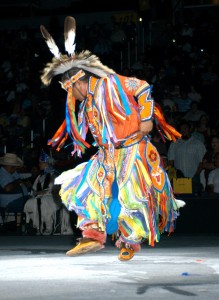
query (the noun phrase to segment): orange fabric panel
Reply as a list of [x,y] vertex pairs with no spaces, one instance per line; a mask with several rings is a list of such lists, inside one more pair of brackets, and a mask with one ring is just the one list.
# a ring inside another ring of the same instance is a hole
[[127,95],[131,95],[136,97],[140,108],[140,112],[141,120],[144,121],[149,120],[152,118],[153,114],[153,107],[154,103],[153,99],[151,99],[150,89],[148,89],[149,85],[146,81],[138,79],[134,77],[128,77],[122,76],[117,74],[118,77],[121,83],[122,87]]
[[118,139],[125,139],[126,137],[139,130],[140,118],[138,113],[135,108],[131,107],[130,108],[132,112],[131,115],[127,116],[126,115],[124,120],[119,120],[119,124],[118,121],[110,106],[108,108],[108,111],[111,117],[114,128],[114,130],[115,134]]

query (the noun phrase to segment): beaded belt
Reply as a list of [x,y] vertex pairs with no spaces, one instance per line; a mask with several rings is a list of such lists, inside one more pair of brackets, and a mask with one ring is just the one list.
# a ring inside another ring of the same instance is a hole
[[136,132],[129,136],[125,139],[121,141],[119,141],[119,144],[115,146],[115,149],[119,149],[129,147],[135,145],[135,144],[140,142],[144,137],[141,132],[137,131],[139,132]]

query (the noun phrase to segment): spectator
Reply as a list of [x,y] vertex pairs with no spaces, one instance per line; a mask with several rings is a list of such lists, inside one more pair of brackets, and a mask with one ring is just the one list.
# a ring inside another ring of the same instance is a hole
[[217,84],[219,81],[219,77],[213,65],[208,65],[204,71],[202,73],[202,84],[206,86],[211,87],[215,84]]
[[206,113],[202,110],[199,109],[199,104],[195,101],[194,100],[191,104],[191,106],[188,112],[185,114],[183,118],[188,121],[194,122],[198,122],[199,121],[201,116],[206,115]]
[[197,91],[194,85],[190,85],[189,92],[188,91],[188,96],[191,100],[192,98],[192,101],[196,101],[196,102],[200,103],[202,99],[202,95]]
[[201,116],[198,123],[197,124],[196,131],[203,134],[203,135],[205,139],[205,143],[207,142],[209,137],[211,133],[211,128],[209,124],[209,117],[205,114]]
[[214,159],[217,152],[218,154],[219,150],[219,135],[212,135],[210,141],[210,146],[205,154],[203,158],[201,167],[204,172],[204,176],[206,184],[208,181],[208,177],[210,172],[215,169]]
[[19,233],[21,229],[21,216],[23,209],[25,203],[29,197],[28,192],[29,187],[27,183],[22,180],[20,174],[16,171],[23,166],[23,161],[15,154],[11,153],[7,153],[2,157],[0,159],[0,166],[1,164],[0,173],[0,187],[1,191],[0,198],[0,207],[4,208],[7,212],[16,212],[16,225]]
[[216,152],[214,156],[214,165],[215,169],[211,171],[210,172],[208,177],[207,186],[207,191],[210,197],[215,197],[219,198],[219,152]]
[[205,137],[203,133],[198,131],[197,128],[197,123],[195,122],[190,122],[191,126],[191,132],[192,136],[193,136],[197,139],[201,141],[202,143],[206,145],[206,141]]
[[165,109],[165,108],[169,110],[171,112],[175,112],[176,110],[176,105],[173,99],[172,100],[172,96],[169,92],[168,94],[168,91],[164,91],[163,98],[161,101],[161,103],[163,107],[164,111]]
[[200,193],[202,189],[200,181],[200,171],[199,167],[204,155],[206,152],[206,148],[204,144],[193,136],[191,134],[191,124],[183,120],[179,126],[179,131],[183,137],[175,142],[171,142],[170,146],[168,150],[168,158],[170,166],[174,166],[177,172],[177,177],[181,177],[192,178],[193,190],[194,194]]
[[190,109],[192,101],[188,96],[187,92],[186,91],[182,89],[181,92],[181,94],[177,97],[175,97],[174,101],[176,105],[177,109],[178,107],[178,112],[181,114],[185,114]]
[[53,162],[52,158],[47,155],[44,151],[42,151],[39,160],[39,165],[40,173],[35,180],[33,184],[31,194],[32,198],[29,199],[26,203],[24,209],[26,216],[27,228],[31,229],[30,221],[32,221],[33,230],[31,231],[36,230],[36,234],[51,234],[53,231],[53,226],[56,219],[56,213],[59,207],[54,201],[52,195],[52,189],[54,184],[55,172],[52,166]]

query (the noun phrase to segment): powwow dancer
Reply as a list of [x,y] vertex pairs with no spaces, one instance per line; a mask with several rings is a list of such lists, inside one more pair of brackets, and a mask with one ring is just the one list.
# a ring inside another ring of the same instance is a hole
[[[131,259],[136,251],[140,251],[142,243],[147,240],[149,245],[153,246],[160,238],[160,234],[166,231],[170,233],[174,231],[176,220],[179,214],[179,207],[184,205],[183,201],[175,199],[167,174],[161,165],[159,154],[150,141],[148,134],[153,129],[153,120],[163,135],[174,141],[181,136],[173,127],[166,123],[160,110],[155,104],[151,96],[151,87],[146,81],[122,76],[101,63],[98,57],[87,50],[80,53],[75,53],[75,43],[76,23],[73,17],[68,16],[65,20],[64,30],[65,48],[68,54],[61,54],[55,42],[43,25],[41,31],[44,38],[54,56],[52,62],[48,63],[42,72],[41,81],[48,86],[54,76],[62,74],[61,85],[67,91],[66,112],[66,118],[58,130],[48,144],[60,150],[67,138],[71,137],[74,148],[72,155],[76,152],[79,157],[90,145],[85,141],[88,128],[92,134],[95,145],[98,146],[98,152],[87,162],[80,164],[73,169],[64,172],[56,178],[55,184],[61,184],[60,195],[65,206],[70,210],[74,210],[78,216],[77,226],[82,230],[82,237],[77,245],[66,253],[69,257],[103,249],[108,234],[113,234],[117,237],[115,245],[120,249],[118,259],[127,261]],[[77,119],[75,115],[75,100],[81,101]]]

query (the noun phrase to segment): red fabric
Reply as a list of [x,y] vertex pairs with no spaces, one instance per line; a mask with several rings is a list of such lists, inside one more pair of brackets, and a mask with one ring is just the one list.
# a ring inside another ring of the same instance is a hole
[[98,241],[103,244],[105,243],[106,239],[106,234],[105,232],[101,232],[95,229],[85,229],[82,234],[84,236],[82,237],[90,238],[94,240]]

